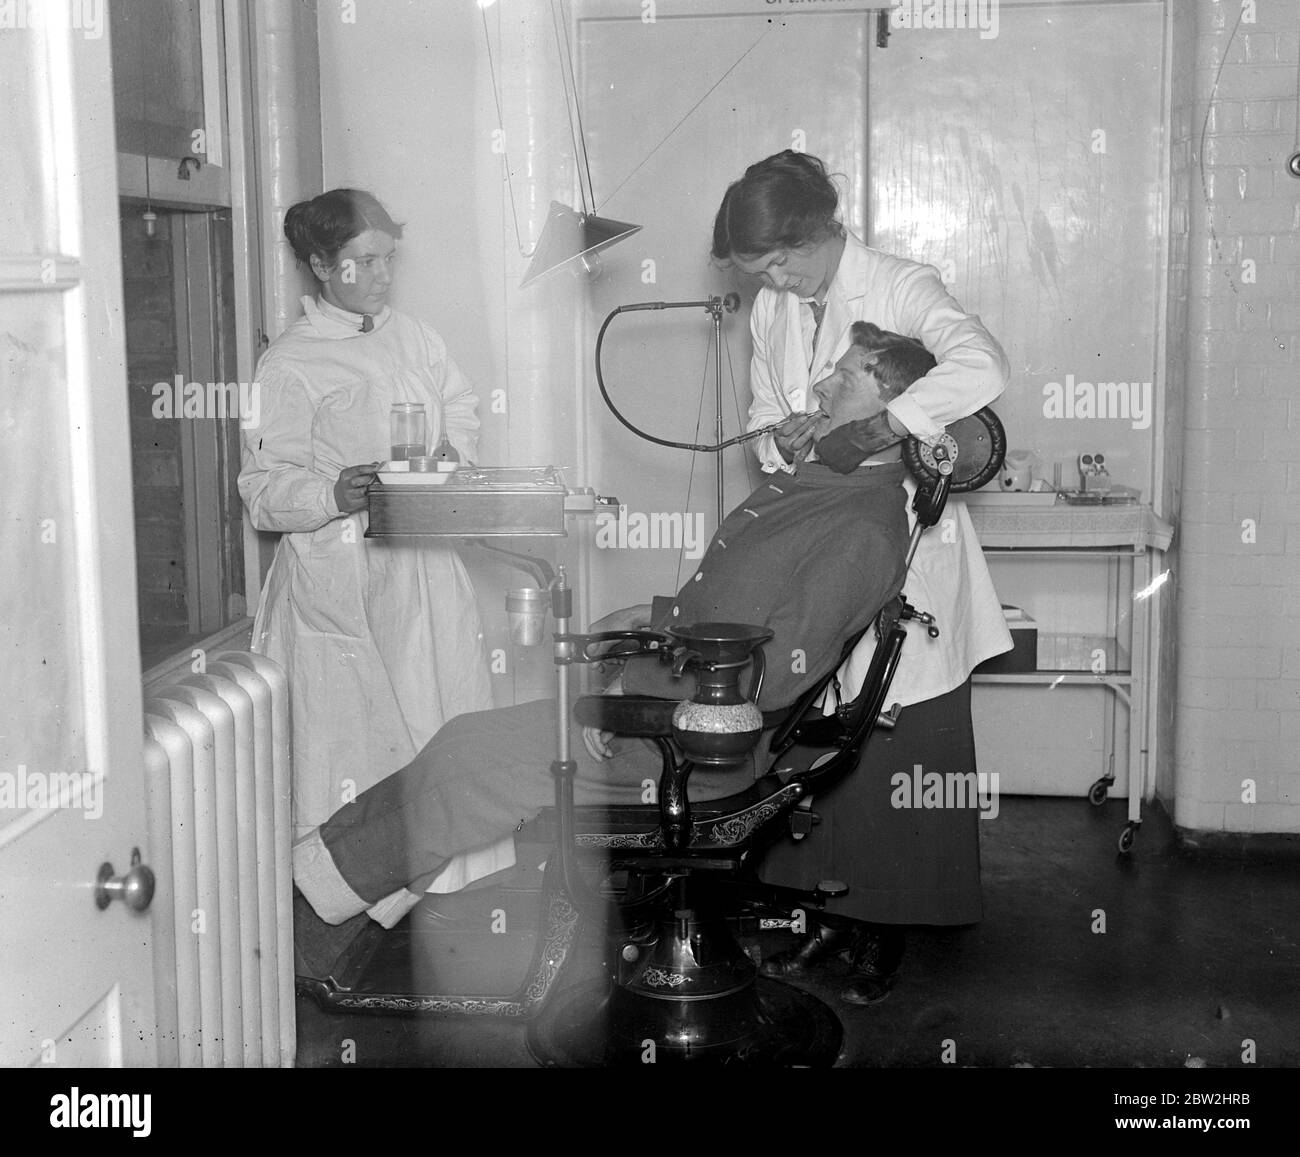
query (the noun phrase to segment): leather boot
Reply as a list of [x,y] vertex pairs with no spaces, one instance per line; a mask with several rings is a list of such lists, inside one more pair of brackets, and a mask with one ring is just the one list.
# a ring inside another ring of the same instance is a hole
[[352,917],[338,925],[329,925],[319,917],[303,894],[294,885],[293,892],[293,930],[295,969],[295,976],[324,980],[333,976],[335,968],[352,943],[371,927],[378,928],[364,912]]
[[765,959],[759,969],[761,975],[774,978],[796,978],[805,976],[834,958],[854,948],[855,935],[852,930],[819,923],[802,943]]
[[888,996],[896,980],[905,948],[905,932],[903,926],[868,924],[860,927],[852,958],[852,969],[849,982],[840,993],[841,999],[852,1004],[863,1006],[879,1003]]

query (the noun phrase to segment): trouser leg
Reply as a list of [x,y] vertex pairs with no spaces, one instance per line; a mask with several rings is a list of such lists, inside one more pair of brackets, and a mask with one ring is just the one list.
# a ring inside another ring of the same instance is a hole
[[[294,846],[294,879],[322,918],[336,924],[400,889],[417,890],[450,857],[486,845],[510,833],[554,802],[555,704],[552,699],[458,717],[443,728],[409,765],[372,787]],[[662,768],[658,750],[647,740],[615,739],[613,758],[598,762],[586,751],[575,725],[570,752],[576,767],[574,794],[576,805],[641,803],[648,785],[657,785]],[[690,784],[691,797],[703,801],[740,791],[753,777],[752,765],[724,772],[696,769]]]

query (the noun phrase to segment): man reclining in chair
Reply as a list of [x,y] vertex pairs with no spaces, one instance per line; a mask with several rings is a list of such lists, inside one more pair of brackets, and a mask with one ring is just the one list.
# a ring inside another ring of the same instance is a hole
[[[591,630],[727,621],[767,626],[775,635],[765,648],[767,668],[759,704],[769,716],[783,711],[839,661],[845,640],[866,626],[901,588],[908,531],[901,462],[857,469],[866,458],[901,440],[886,419],[885,405],[936,364],[921,343],[858,321],[852,328],[852,344],[831,375],[812,387],[820,408],[809,420],[816,457],[763,483],[723,522],[691,579],[647,619],[643,607],[614,614]],[[553,802],[554,701],[544,700],[458,717],[443,727],[412,762],[344,806],[294,847],[294,880],[321,919],[334,926],[366,912],[389,927],[412,906],[448,859],[499,840]],[[640,804],[644,780],[657,781],[661,757],[651,741],[591,732],[574,751],[576,804]],[[693,679],[673,679],[667,665],[652,655],[629,659],[621,676],[623,692],[683,699],[693,693]],[[690,782],[692,799],[710,800],[740,792],[758,772],[752,767],[720,771],[699,767]],[[762,745],[752,763],[762,765]]]

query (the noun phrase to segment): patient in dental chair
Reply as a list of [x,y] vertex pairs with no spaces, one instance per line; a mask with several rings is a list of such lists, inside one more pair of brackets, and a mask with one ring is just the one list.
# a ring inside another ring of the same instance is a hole
[[[695,573],[672,601],[658,607],[650,625],[659,631],[678,623],[721,621],[756,623],[774,630],[774,639],[764,647],[767,669],[759,704],[766,712],[786,708],[837,662],[844,642],[871,622],[902,585],[907,533],[902,464],[897,462],[859,468],[865,459],[900,440],[883,420],[886,405],[936,364],[922,343],[859,321],[851,326],[851,345],[831,374],[811,387],[820,407],[822,429],[816,441],[815,460],[801,463],[794,474],[772,474],[725,519]],[[622,685],[627,693],[680,697],[665,666],[649,657],[629,662]]]
[[[651,624],[656,628],[702,621],[731,621],[767,626],[775,635],[765,648],[767,669],[759,704],[769,716],[791,707],[801,694],[839,662],[845,640],[866,626],[902,586],[908,532],[901,462],[856,469],[878,446],[883,406],[935,364],[921,343],[855,322],[850,349],[829,376],[813,388],[823,414],[816,459],[764,482],[724,520],[695,573],[672,600],[664,600]],[[411,763],[363,793],[294,845],[294,879],[317,916],[337,926],[382,903],[388,926],[413,905],[448,859],[504,837],[553,801],[555,702],[548,700],[459,716],[443,727]],[[645,780],[658,780],[660,755],[650,740],[616,739],[594,752],[574,744],[576,804],[639,804]],[[651,655],[629,660],[621,677],[624,692],[681,699],[693,694],[693,678],[673,679],[667,665]],[[737,793],[763,769],[755,758],[745,769],[696,769],[691,782],[691,797],[703,801]]]

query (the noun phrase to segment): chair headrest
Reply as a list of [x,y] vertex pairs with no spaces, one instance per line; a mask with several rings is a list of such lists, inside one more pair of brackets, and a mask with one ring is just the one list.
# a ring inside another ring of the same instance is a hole
[[[964,493],[979,489],[995,478],[1001,469],[1006,453],[1006,436],[1001,422],[991,409],[985,407],[973,414],[957,420],[948,426],[939,441],[952,459],[951,493]],[[903,456],[908,469],[921,488],[931,489],[942,474],[934,448],[910,437],[903,444]]]

